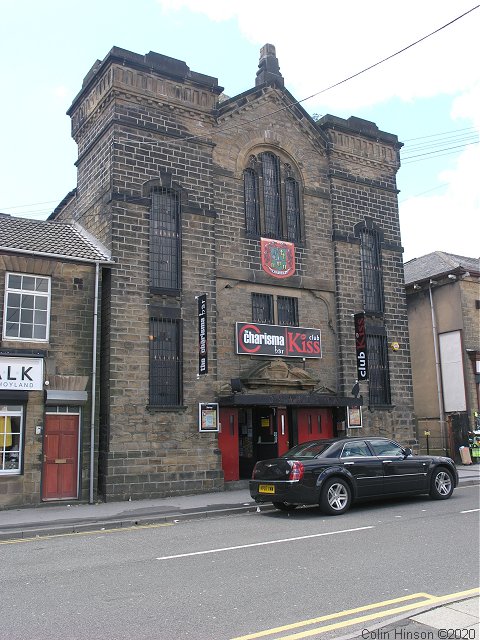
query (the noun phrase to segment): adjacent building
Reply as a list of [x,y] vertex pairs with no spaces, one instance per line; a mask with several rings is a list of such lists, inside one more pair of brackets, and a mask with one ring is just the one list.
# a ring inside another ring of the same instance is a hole
[[91,68],[69,110],[73,136],[78,146],[78,185],[50,217],[52,223],[79,224],[108,248],[115,264],[102,272],[99,446],[99,492],[106,500],[138,498],[224,489],[226,483],[248,478],[256,460],[281,453],[299,441],[358,432],[392,436],[408,444],[414,442],[413,400],[396,181],[401,144],[395,135],[381,131],[373,122],[353,117],[346,119],[328,115],[314,122],[285,87],[274,46],[264,45],[253,87],[234,97],[226,97],[216,78],[190,70],[186,63],[154,52],[141,55],[115,47]]
[[73,500],[86,500],[96,494],[97,460],[92,457],[98,437],[98,408],[95,403],[97,349],[96,330],[97,318],[96,303],[99,298],[100,271],[110,263],[108,252],[78,225],[27,220],[0,214],[0,299],[2,303],[2,332],[0,346],[0,508],[38,504],[42,501]]
[[459,461],[459,447],[469,445],[468,433],[480,428],[477,419],[480,408],[480,261],[476,258],[470,258],[437,251],[405,263],[405,276],[411,349],[415,412],[418,426],[418,439],[423,451],[428,450],[432,453],[447,453]]

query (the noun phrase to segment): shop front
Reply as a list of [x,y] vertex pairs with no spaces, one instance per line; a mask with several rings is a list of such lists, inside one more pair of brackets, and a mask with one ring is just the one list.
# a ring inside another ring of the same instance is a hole
[[276,457],[285,453],[297,444],[311,440],[324,439],[345,435],[346,415],[346,407],[358,403],[358,399],[353,399],[317,394],[278,394],[266,395],[244,393],[220,399],[220,428],[218,438],[219,448],[222,455],[222,465],[225,482],[240,480],[250,478],[254,466],[257,461]]

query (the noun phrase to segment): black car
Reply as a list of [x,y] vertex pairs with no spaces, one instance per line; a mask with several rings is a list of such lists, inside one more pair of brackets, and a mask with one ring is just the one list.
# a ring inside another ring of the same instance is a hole
[[378,437],[356,437],[309,441],[296,446],[278,458],[256,462],[249,485],[252,498],[259,503],[271,502],[276,508],[287,511],[295,508],[299,505],[318,505],[326,514],[339,515],[347,511],[353,501],[371,498],[420,494],[429,494],[433,499],[442,500],[450,498],[458,482],[458,474],[453,460],[447,457],[420,455],[412,455],[412,451],[389,439]]

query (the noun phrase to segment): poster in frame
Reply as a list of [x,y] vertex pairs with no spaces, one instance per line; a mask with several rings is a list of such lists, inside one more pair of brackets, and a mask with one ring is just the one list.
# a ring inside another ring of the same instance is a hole
[[362,427],[362,410],[361,406],[354,406],[350,407],[347,407],[347,424],[349,429],[356,429]]
[[218,403],[199,403],[199,432],[219,432],[219,414]]

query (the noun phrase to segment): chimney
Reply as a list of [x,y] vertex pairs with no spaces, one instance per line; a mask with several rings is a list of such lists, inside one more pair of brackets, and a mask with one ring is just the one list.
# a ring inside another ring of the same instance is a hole
[[276,56],[275,46],[271,44],[265,44],[260,51],[259,71],[257,71],[255,85],[256,86],[273,81],[283,87],[284,85],[284,80],[280,70],[278,60]]

